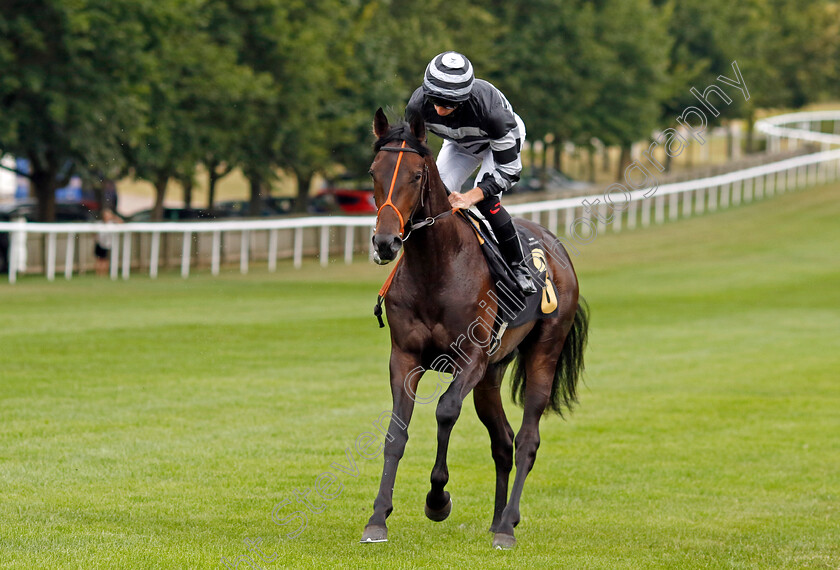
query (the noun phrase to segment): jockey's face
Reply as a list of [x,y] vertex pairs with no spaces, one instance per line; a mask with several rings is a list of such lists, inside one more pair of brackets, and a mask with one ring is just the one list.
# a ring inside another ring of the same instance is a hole
[[434,105],[435,110],[439,116],[447,116],[454,112],[457,106],[453,107],[446,107],[438,105]]

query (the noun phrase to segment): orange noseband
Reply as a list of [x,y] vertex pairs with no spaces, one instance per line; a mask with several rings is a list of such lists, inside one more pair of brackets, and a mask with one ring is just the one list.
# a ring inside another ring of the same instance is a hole
[[410,150],[414,149],[406,149],[406,141],[402,141],[401,149],[393,149],[398,152],[398,158],[386,200],[380,207],[377,212],[377,226],[381,212],[386,206],[390,206],[396,213],[399,219],[400,225],[400,238],[402,238],[404,231],[404,220],[402,215],[398,209],[392,202],[392,195],[403,155],[403,149]]

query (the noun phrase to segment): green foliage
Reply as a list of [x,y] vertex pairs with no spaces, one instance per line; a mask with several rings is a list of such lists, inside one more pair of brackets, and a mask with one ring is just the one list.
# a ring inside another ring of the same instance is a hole
[[596,10],[593,4],[586,1],[541,0],[537,2],[502,4],[497,15],[499,22],[505,26],[498,53],[498,66],[491,79],[506,95],[525,122],[529,140],[540,140],[550,133],[568,141],[586,130],[587,113],[591,112],[602,86],[604,62],[610,55],[598,42],[596,36]]
[[30,2],[13,2],[5,4],[0,16],[0,60],[3,64],[0,76],[0,151],[28,158],[32,166],[32,180],[40,203],[42,220],[53,217],[54,191],[69,173],[68,164],[91,171],[106,171],[122,164],[116,151],[121,132],[132,130],[142,105],[142,87],[137,82],[144,57],[145,40],[136,21],[131,18],[131,2],[122,0],[39,0]]
[[688,88],[710,85],[719,74],[731,76],[731,61],[737,60],[751,88],[750,102],[735,101],[726,117],[753,117],[758,107],[796,107],[833,96],[840,85],[840,7],[833,0],[596,0],[548,0],[479,3],[472,0],[431,0],[421,7],[388,0],[170,0],[13,0],[3,4],[0,21],[0,151],[31,159],[33,184],[45,219],[50,219],[54,190],[72,170],[94,180],[129,173],[154,182],[160,198],[169,178],[191,181],[200,162],[217,177],[239,166],[251,180],[255,198],[268,190],[278,169],[297,175],[300,198],[305,198],[314,174],[363,173],[370,159],[370,120],[377,106],[401,110],[432,56],[451,48],[471,57],[478,75],[498,84],[525,120],[531,142],[548,137],[587,145],[594,138],[624,146],[643,138],[694,101]]
[[143,81],[146,86],[145,107],[133,136],[123,142],[122,147],[136,177],[151,181],[157,189],[156,212],[160,216],[167,181],[174,177],[191,181],[197,163],[209,157],[233,156],[234,143],[231,134],[236,132],[246,113],[243,103],[262,86],[251,68],[238,64],[236,52],[214,39],[213,19],[207,5],[191,0],[152,4],[142,13],[145,28],[143,34],[148,40],[148,64]]
[[597,137],[608,144],[627,146],[637,140],[647,137],[656,125],[666,90],[667,55],[671,40],[667,34],[663,15],[653,8],[648,0],[605,0],[599,4],[596,25],[596,42],[606,54],[601,66],[596,70],[599,81],[598,95],[592,107],[586,110],[587,119],[586,134]]

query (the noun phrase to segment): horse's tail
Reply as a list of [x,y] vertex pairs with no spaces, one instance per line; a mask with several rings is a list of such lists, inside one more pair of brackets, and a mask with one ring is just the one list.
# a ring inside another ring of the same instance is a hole
[[[584,351],[588,341],[589,315],[589,308],[584,298],[580,297],[575,313],[573,325],[565,340],[560,357],[557,362],[548,405],[546,411],[552,410],[562,417],[564,409],[571,411],[573,405],[577,400],[577,385],[584,369]],[[522,356],[518,355],[512,378],[512,398],[519,406],[524,406],[526,385],[525,365]]]

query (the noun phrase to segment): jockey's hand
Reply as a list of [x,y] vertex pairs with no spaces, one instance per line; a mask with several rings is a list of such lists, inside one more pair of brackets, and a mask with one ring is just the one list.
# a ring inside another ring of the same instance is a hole
[[479,202],[484,198],[483,192],[480,188],[476,187],[468,191],[461,193],[453,192],[448,196],[450,204],[453,208],[467,209]]

